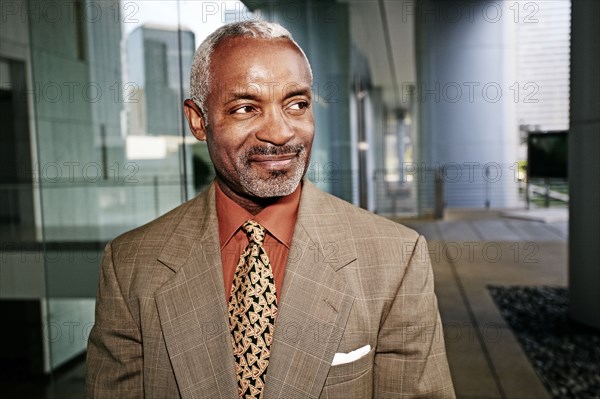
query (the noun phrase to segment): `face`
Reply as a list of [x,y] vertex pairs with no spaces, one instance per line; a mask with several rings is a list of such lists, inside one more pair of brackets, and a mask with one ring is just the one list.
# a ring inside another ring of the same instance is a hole
[[186,101],[186,112],[192,132],[198,139],[207,141],[208,148],[220,184],[239,196],[264,198],[288,195],[295,190],[307,168],[314,134],[310,72],[304,58],[290,41],[283,39],[269,40],[244,37],[227,38],[217,46],[211,57],[211,85],[205,108],[208,124],[190,103]]

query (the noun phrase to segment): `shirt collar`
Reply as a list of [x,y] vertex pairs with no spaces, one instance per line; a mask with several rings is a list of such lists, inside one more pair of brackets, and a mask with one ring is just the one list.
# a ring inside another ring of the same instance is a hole
[[256,215],[253,215],[236,203],[223,192],[216,181],[216,203],[219,233],[220,246],[222,250],[237,231],[248,219],[252,219],[259,223],[275,238],[289,249],[290,248],[297,216],[302,184],[301,182],[294,192],[277,200],[276,202],[268,206]]

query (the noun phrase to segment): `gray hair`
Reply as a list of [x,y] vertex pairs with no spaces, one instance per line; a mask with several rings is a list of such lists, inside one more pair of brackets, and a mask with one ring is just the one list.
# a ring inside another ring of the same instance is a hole
[[312,84],[312,71],[306,55],[299,45],[294,40],[290,32],[280,25],[275,23],[257,20],[249,20],[227,24],[219,28],[212,33],[204,40],[195,53],[191,69],[190,84],[190,97],[200,109],[207,124],[205,105],[209,91],[211,82],[210,69],[211,56],[218,44],[226,38],[237,37],[249,37],[267,39],[272,40],[280,38],[288,39],[291,43],[295,45],[305,59],[308,66]]

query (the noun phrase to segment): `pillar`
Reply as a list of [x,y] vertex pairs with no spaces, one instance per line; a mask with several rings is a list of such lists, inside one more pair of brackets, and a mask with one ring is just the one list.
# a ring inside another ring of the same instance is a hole
[[600,43],[597,39],[600,35],[600,2],[588,0],[576,0],[572,2],[571,61],[571,78],[569,149],[569,181],[570,203],[569,244],[569,273],[570,317],[578,322],[600,329],[600,136]]

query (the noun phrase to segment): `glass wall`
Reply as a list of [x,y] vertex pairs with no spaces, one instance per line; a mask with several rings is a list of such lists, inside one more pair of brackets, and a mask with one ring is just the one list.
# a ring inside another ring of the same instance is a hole
[[56,368],[83,350],[93,321],[93,309],[101,251],[106,241],[125,231],[152,220],[191,197],[211,179],[203,145],[187,134],[181,105],[189,89],[189,71],[198,36],[203,35],[185,27],[180,17],[186,12],[170,2],[100,2],[78,1],[71,4],[30,1],[27,5],[29,17],[30,57],[34,99],[35,148],[37,152],[40,234],[37,238],[45,243],[44,256],[48,344],[47,371]]
[[[190,135],[182,110],[183,100],[188,97],[190,68],[195,49],[209,33],[226,22],[226,18],[211,11],[211,2],[189,1],[154,1],[148,2],[75,0],[67,1],[2,1],[0,5],[0,119],[2,127],[0,138],[0,311],[9,328],[0,333],[0,373],[36,375],[51,374],[70,362],[81,360],[94,319],[94,306],[102,251],[107,241],[122,233],[158,217],[201,191],[214,177],[206,146]],[[238,16],[247,12],[241,2],[232,1],[223,3]]]

